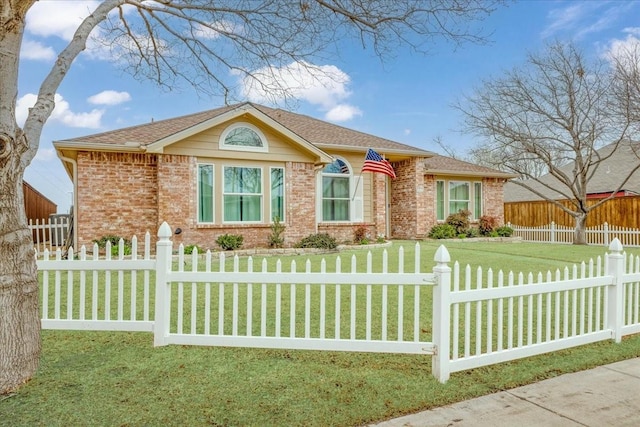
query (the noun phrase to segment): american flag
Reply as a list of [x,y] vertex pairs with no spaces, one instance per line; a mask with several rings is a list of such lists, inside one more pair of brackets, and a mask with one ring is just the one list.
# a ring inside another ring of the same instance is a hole
[[378,153],[372,149],[368,149],[362,171],[363,172],[367,171],[375,173],[382,173],[391,177],[392,178],[396,178],[396,175],[391,164],[386,160]]

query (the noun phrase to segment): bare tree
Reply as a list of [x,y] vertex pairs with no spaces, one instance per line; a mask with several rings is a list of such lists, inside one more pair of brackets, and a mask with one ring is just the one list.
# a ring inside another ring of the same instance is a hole
[[137,78],[152,79],[160,85],[172,88],[177,79],[184,79],[202,91],[224,95],[226,99],[242,96],[226,77],[231,73],[246,77],[268,94],[285,95],[287,90],[272,73],[273,67],[294,63],[313,69],[313,62],[346,38],[356,39],[366,48],[371,48],[382,57],[392,53],[402,45],[424,52],[437,40],[446,40],[456,44],[464,42],[484,42],[487,38],[472,24],[488,15],[502,1],[468,0],[327,1],[323,0],[241,0],[218,2],[207,0],[105,0],[80,24],[71,41],[59,54],[49,73],[42,83],[35,103],[21,129],[16,122],[16,106],[20,53],[27,13],[37,0],[0,0],[0,394],[7,393],[31,378],[36,369],[40,352],[37,274],[31,239],[25,216],[22,191],[23,172],[35,155],[43,127],[53,111],[55,93],[78,55],[86,49],[91,33],[109,49],[112,56]]
[[[610,196],[590,205],[586,204],[590,182],[600,165],[614,154],[616,150],[630,138],[634,119],[624,104],[630,101],[616,97],[615,87],[618,83],[613,68],[604,60],[587,61],[583,53],[571,44],[556,43],[548,46],[544,53],[529,55],[526,65],[505,73],[502,77],[486,81],[471,95],[466,97],[455,106],[465,115],[465,130],[484,139],[477,149],[492,166],[520,175],[522,179],[511,181],[561,208],[575,219],[574,244],[586,244],[585,225],[588,213],[614,196],[640,167],[640,163],[619,178]],[[613,145],[604,153],[597,150],[606,144]],[[570,206],[560,203],[559,199],[570,200]],[[545,171],[546,175],[540,176],[540,171]]]

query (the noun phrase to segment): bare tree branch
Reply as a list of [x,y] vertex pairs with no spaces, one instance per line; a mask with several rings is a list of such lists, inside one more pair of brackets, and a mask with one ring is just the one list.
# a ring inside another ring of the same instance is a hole
[[[628,181],[640,167],[640,163],[625,175],[620,177],[610,196],[591,206],[586,205],[590,182],[603,161],[608,160],[622,144],[628,143],[637,119],[633,115],[633,97],[634,74],[630,67],[614,70],[603,60],[589,62],[574,45],[557,43],[548,46],[542,54],[530,54],[525,65],[508,72],[502,77],[486,81],[473,93],[454,106],[464,114],[466,131],[482,138],[482,143],[471,151],[472,155],[493,167],[518,174],[522,178],[513,182],[555,205],[576,219],[575,243],[584,243],[584,226],[587,214],[615,195]],[[609,144],[612,151],[602,155],[597,149]],[[565,199],[571,203],[568,207],[556,200]]]

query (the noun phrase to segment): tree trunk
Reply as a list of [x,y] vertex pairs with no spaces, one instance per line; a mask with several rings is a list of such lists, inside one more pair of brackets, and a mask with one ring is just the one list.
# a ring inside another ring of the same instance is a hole
[[0,336],[0,394],[8,393],[27,381],[33,376],[37,368],[40,351],[40,320],[38,306],[38,282],[32,237],[25,221],[23,194],[21,173],[12,179],[6,175],[15,175],[2,170],[3,177],[0,181]]
[[[36,371],[40,352],[40,320],[38,308],[38,278],[31,234],[27,226],[23,196],[23,174],[38,145],[29,149],[27,138],[17,125],[15,117],[15,104],[17,97],[17,83],[19,56],[26,12],[35,0],[0,0],[0,394],[9,393],[30,379]],[[36,143],[39,135],[34,131]]]
[[574,239],[573,244],[578,245],[587,245],[586,234],[586,227],[587,213],[579,213],[575,218],[575,226]]

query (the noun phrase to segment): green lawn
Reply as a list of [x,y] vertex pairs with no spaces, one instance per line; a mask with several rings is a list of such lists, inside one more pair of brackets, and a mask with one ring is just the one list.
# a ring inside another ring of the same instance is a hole
[[[626,337],[621,344],[606,342],[454,374],[444,386],[431,377],[430,357],[400,355],[173,346],[154,348],[152,334],[99,332],[43,331],[43,352],[39,372],[32,381],[13,394],[0,397],[0,426],[171,425],[360,425],[474,397],[619,360],[640,356],[640,336]],[[606,248],[534,244],[450,242],[446,244],[454,260],[471,264],[473,272],[479,266],[526,272],[547,271],[603,254]],[[437,243],[421,242],[423,268],[430,270]],[[400,244],[406,247],[405,257],[413,263],[413,242],[395,242],[389,251],[392,255]],[[312,263],[319,263],[320,256],[313,256]],[[395,269],[391,256],[389,270]],[[375,250],[374,259],[378,259],[380,250]],[[629,253],[640,254],[636,248]]]

